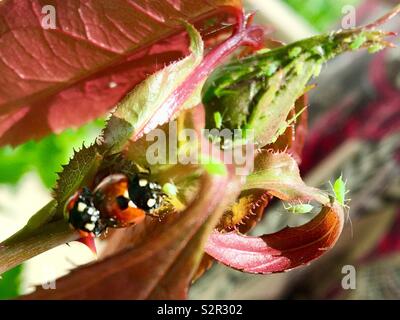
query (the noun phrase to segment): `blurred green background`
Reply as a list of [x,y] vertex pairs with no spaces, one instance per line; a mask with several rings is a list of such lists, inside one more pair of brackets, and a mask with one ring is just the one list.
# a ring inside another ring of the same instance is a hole
[[342,12],[342,8],[347,5],[356,5],[360,3],[360,0],[292,0],[284,0],[284,2],[291,6],[298,14],[302,16],[316,29],[321,32],[328,30],[336,22],[343,16]]

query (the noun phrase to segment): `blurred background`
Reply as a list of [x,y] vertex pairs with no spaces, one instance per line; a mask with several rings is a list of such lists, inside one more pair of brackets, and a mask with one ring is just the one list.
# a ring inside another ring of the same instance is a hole
[[[310,128],[303,154],[301,169],[307,183],[327,190],[331,187],[325,182],[332,181],[342,173],[347,182],[351,208],[342,236],[334,249],[309,266],[287,273],[266,276],[250,275],[234,271],[221,265],[214,265],[191,289],[190,298],[198,299],[400,299],[400,54],[400,49],[391,49],[372,56],[364,52],[344,55],[328,64],[320,75],[317,87],[309,95]],[[105,122],[100,119],[77,130],[68,130],[59,135],[52,135],[38,142],[29,142],[14,149],[8,147],[0,149],[0,240],[5,239],[23,226],[31,215],[49,201],[51,189],[63,164],[67,163],[73,149],[92,142]],[[275,28],[274,37],[285,42],[290,42],[316,34],[341,28],[341,22],[351,5],[355,8],[357,26],[372,21],[399,1],[362,0],[246,0],[245,5],[248,9],[257,10],[257,20]],[[79,243],[73,243],[49,251],[4,274],[0,282],[0,299],[11,298],[31,291],[34,285],[50,282],[76,266],[94,259],[89,250]],[[292,226],[304,223],[304,218],[299,219],[286,213],[280,205],[268,207],[266,216],[252,233],[259,234],[277,231],[288,225]],[[342,288],[343,266],[354,266],[356,273],[356,290],[346,290]],[[396,18],[385,28],[400,32],[400,19]]]

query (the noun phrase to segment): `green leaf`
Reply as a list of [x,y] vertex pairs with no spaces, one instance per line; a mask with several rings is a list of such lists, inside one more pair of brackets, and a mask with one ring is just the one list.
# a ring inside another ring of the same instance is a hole
[[98,149],[98,145],[95,144],[88,147],[83,146],[79,151],[75,152],[74,156],[67,165],[63,166],[63,171],[59,174],[59,178],[57,182],[57,185],[54,191],[54,196],[58,204],[58,210],[62,210],[66,201],[81,187],[89,185],[100,165],[103,158],[102,154],[99,153]]
[[[203,56],[203,43],[200,35],[192,25],[182,21],[186,28],[190,38],[190,43],[191,54],[179,61],[175,62],[149,77],[130,92],[124,98],[117,106],[115,111],[109,120],[103,134],[104,143],[106,147],[110,149],[112,153],[120,152],[123,148],[128,140],[133,137],[135,140],[158,125],[168,122],[174,115],[168,112],[159,112],[162,105],[166,102],[166,98],[171,96],[178,87],[183,84],[194,69],[201,63]],[[194,106],[200,102],[200,90],[197,90],[193,96],[193,99],[186,103],[190,106]],[[156,112],[158,112],[157,116],[155,117]]]
[[251,56],[230,63],[217,69],[204,85],[203,103],[206,108],[206,128],[211,129],[216,128],[215,114],[222,114],[220,128],[254,130],[256,143],[260,146],[275,142],[288,126],[286,120],[297,99],[307,91],[307,84],[313,76],[318,76],[323,64],[341,53],[361,48],[368,48],[385,47],[389,45],[384,39],[389,33],[362,28],[352,30],[340,31],[310,38],[268,51],[260,51]]
[[0,280],[0,299],[11,299],[16,297],[20,294],[22,273],[23,269],[23,265],[20,265],[2,274]]
[[289,201],[294,202],[298,200],[303,202],[303,203],[309,200],[315,200],[325,205],[329,205],[330,201],[329,196],[325,194],[321,191],[315,188],[310,187],[305,184],[302,179],[296,162],[291,156],[286,153],[274,153],[264,150],[259,153],[255,159],[254,170],[247,178],[246,183],[243,190],[262,189],[275,196],[285,201]]
[[286,120],[297,99],[304,93],[307,84],[315,72],[321,65],[304,57],[300,57],[280,72],[277,72],[270,80],[270,84],[266,92],[262,96],[254,108],[247,125],[247,129],[253,129],[255,138],[257,143],[262,146],[275,142],[280,135],[286,130],[287,126]]

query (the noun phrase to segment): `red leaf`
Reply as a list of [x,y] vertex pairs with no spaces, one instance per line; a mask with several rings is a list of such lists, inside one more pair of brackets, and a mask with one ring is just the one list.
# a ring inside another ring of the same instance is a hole
[[[39,138],[51,132],[58,132],[68,127],[81,125],[90,120],[102,115],[120,100],[124,95],[149,74],[187,53],[187,39],[178,34],[183,28],[173,19],[182,18],[191,22],[206,35],[219,28],[223,22],[234,23],[240,4],[240,0],[219,0],[211,2],[205,0],[156,1],[149,0],[135,1],[120,0],[116,1],[65,1],[55,0],[50,3],[56,7],[57,29],[43,29],[41,25],[43,4],[37,0],[10,0],[0,4],[0,105],[0,145],[9,144],[15,145],[31,138]],[[214,16],[217,22],[211,27],[206,26]]]
[[343,226],[343,211],[341,206],[335,201],[330,200],[328,196],[317,189],[311,188],[304,184],[300,176],[296,161],[286,153],[274,153],[263,150],[255,158],[255,171],[247,178],[245,189],[250,190],[261,189],[268,193],[285,201],[297,203],[315,202],[317,207],[321,206],[321,211],[315,218],[303,226],[291,228],[286,228],[274,234],[263,235],[259,237],[248,237],[236,232],[226,233],[215,232],[211,235],[205,248],[206,253],[221,262],[231,267],[250,273],[265,273],[280,272],[292,269],[298,266],[306,264],[320,256],[335,244],[341,233]]
[[276,233],[259,237],[249,237],[233,232],[224,234],[215,231],[209,238],[205,248],[206,252],[214,258],[223,263],[236,269],[251,273],[269,273],[286,271],[308,263],[317,258],[333,246],[336,242],[341,232],[343,223],[337,214],[330,207],[325,207],[319,215],[308,223],[300,227],[286,228]]

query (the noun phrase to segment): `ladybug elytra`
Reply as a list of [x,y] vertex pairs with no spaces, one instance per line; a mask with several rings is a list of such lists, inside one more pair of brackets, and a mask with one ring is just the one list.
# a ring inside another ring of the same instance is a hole
[[86,187],[77,192],[67,203],[68,220],[73,228],[85,233],[98,236],[108,227],[118,228],[130,226],[142,222],[147,214],[151,213],[156,209],[160,207],[163,197],[161,186],[157,183],[149,180],[147,175],[143,174],[139,174],[129,177],[124,174],[111,174],[103,179],[93,190],[93,191]]
[[100,216],[100,212],[94,205],[94,201],[92,192],[88,188],[84,187],[79,191],[68,201],[66,209],[68,213],[68,220],[71,225],[76,229],[80,231],[85,235],[99,236],[104,230],[105,226]]

